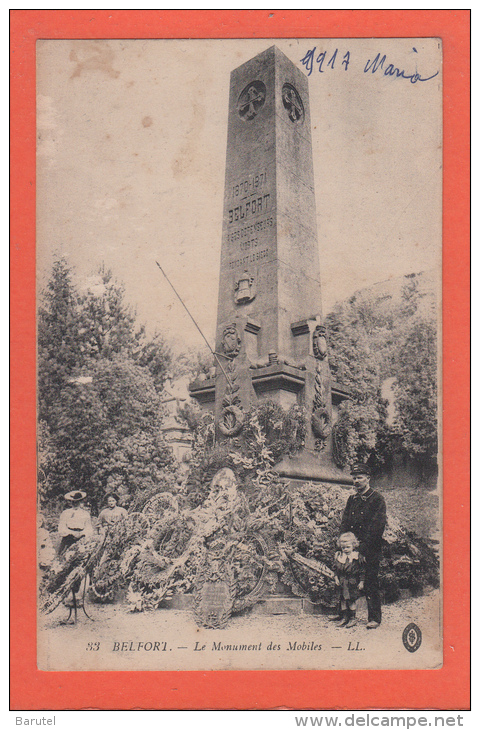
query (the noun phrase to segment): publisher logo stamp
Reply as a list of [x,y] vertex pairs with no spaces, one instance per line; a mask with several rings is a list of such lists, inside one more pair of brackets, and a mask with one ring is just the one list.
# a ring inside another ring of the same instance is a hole
[[405,628],[402,635],[402,639],[404,646],[408,651],[412,653],[418,650],[421,644],[422,640],[422,633],[419,627],[414,623],[409,623]]

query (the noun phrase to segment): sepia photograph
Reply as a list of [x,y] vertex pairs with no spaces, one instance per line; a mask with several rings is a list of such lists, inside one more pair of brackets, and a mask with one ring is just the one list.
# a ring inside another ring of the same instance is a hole
[[435,37],[256,39],[45,39],[36,42],[37,177],[36,182],[37,382],[37,667],[44,672],[198,670],[343,670],[438,669],[443,666],[442,417],[442,39]]

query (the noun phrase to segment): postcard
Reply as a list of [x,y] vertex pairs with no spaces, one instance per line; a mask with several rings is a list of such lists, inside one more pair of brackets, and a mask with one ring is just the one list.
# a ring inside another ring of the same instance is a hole
[[[444,84],[449,83],[443,37],[433,32],[374,37],[266,36],[226,38],[41,36],[36,41],[35,319],[36,323],[36,599],[35,671],[49,687],[59,671],[87,688],[99,675],[170,682],[191,672],[222,678],[242,670],[270,683],[313,671],[348,670],[354,684],[388,671],[424,670],[425,686],[439,682],[453,661],[445,648],[451,625],[451,566],[444,562],[451,422],[447,422],[450,357],[445,357],[452,313],[448,308],[451,246],[444,204]],[[203,702],[185,698],[175,707],[201,707]],[[85,707],[85,700],[72,698],[61,707]]]
[[200,40],[46,40],[37,42],[37,266],[39,285],[39,426],[41,577],[38,667],[45,670],[194,669],[325,669],[436,668],[442,665],[441,602],[441,472],[438,386],[441,309],[442,56],[440,39]]

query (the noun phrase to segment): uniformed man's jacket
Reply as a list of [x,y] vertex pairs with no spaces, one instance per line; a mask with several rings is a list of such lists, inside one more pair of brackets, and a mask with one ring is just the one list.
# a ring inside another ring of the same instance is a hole
[[360,543],[360,551],[364,554],[370,552],[376,552],[381,549],[382,537],[386,523],[386,506],[384,498],[377,492],[369,488],[364,495],[353,494],[348,498],[341,525],[341,532],[353,532]]

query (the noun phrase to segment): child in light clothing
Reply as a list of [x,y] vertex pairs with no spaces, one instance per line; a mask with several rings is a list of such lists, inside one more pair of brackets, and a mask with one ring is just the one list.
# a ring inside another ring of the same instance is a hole
[[357,539],[351,531],[340,535],[338,542],[339,551],[335,553],[334,561],[335,583],[337,588],[339,603],[338,615],[331,619],[339,625],[351,628],[357,624],[356,611],[356,602],[364,588],[365,572],[365,562],[363,556],[358,553],[357,549],[359,544]]

